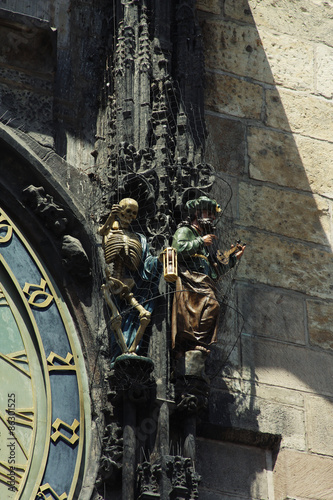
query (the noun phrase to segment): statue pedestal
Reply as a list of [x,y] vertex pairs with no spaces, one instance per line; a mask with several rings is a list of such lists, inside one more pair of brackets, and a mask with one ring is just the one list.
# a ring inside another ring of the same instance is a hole
[[185,352],[185,356],[181,358],[177,361],[175,369],[175,373],[176,377],[193,377],[198,379],[202,379],[205,383],[209,384],[209,379],[205,372],[205,363],[207,356],[205,352],[198,350],[191,350]]
[[150,358],[139,356],[129,353],[117,357],[114,363],[112,377],[116,392],[123,400],[123,449],[122,472],[122,500],[133,499],[135,494],[136,473],[137,459],[137,439],[136,435],[137,421],[137,414],[138,408],[149,404],[152,397],[153,390],[155,383],[152,373],[154,368],[154,363]]
[[135,395],[135,391],[145,391],[154,385],[154,381],[152,375],[154,368],[154,362],[149,358],[132,354],[123,354],[116,358],[113,367],[113,379],[118,392],[126,391],[130,393],[129,397],[139,402],[139,394]]

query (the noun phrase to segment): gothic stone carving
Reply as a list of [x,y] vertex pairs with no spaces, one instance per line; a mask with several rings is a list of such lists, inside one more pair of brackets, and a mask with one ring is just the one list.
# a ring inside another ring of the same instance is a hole
[[66,215],[65,210],[55,203],[52,196],[46,193],[43,187],[38,187],[31,185],[23,190],[23,199],[25,202],[42,221],[46,228],[50,230],[55,235],[57,239],[61,239],[61,249],[62,263],[65,269],[74,276],[83,279],[88,278],[91,274],[89,260],[87,255],[80,241],[76,238],[68,234],[65,234],[68,229],[68,219]]

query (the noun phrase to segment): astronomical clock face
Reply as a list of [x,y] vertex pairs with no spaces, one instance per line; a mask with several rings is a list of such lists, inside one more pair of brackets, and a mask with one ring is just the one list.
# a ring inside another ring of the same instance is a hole
[[83,359],[72,321],[63,301],[41,263],[23,236],[0,208],[0,499],[14,500],[69,500],[77,497],[83,473],[83,460],[86,435],[83,392],[87,391]]

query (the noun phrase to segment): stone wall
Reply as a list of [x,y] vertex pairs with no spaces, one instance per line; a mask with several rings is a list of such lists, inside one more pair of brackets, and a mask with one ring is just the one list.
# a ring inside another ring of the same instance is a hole
[[[321,0],[198,0],[197,4],[205,48],[206,72],[206,119],[209,132],[207,158],[232,188],[233,233],[247,243],[246,252],[236,274],[235,301],[239,314],[231,319],[243,333],[229,341],[233,348],[224,367],[213,380],[207,429],[200,429],[197,445],[198,469],[202,476],[200,500],[301,498],[307,500],[333,498],[332,464],[333,460],[332,402],[333,344],[332,307],[333,303],[332,262],[333,229],[332,214],[333,185],[332,142],[333,3]],[[72,0],[0,0],[0,121],[38,141],[38,155],[49,162],[52,175],[63,175],[63,186],[84,198],[90,189],[71,173],[65,175],[51,156],[55,153],[82,172],[88,173],[95,164],[94,149],[97,134],[102,142],[104,131],[96,128],[99,111],[103,110],[101,91],[104,84],[105,48],[109,42],[105,25],[113,17],[107,10],[113,6],[108,0],[86,1]]]
[[[221,479],[208,482],[205,462],[198,462],[206,475],[202,488],[202,499],[255,498],[279,499],[291,498],[328,499],[333,497],[332,465],[333,453],[331,424],[333,410],[332,369],[333,325],[331,318],[333,305],[332,262],[333,231],[332,218],[333,197],[332,136],[333,87],[331,76],[333,69],[333,3],[310,0],[304,1],[274,2],[270,0],[198,0],[197,4],[204,42],[206,67],[206,116],[209,132],[209,158],[233,188],[232,205],[235,231],[248,245],[236,276],[239,317],[244,319],[242,334],[230,360],[232,366],[213,387],[210,414],[211,422],[239,429],[282,436],[279,453],[266,456],[266,465],[258,465],[264,458],[255,446],[246,452],[253,456],[250,482],[240,479],[241,460],[235,471],[233,484]],[[212,441],[211,449],[206,442],[199,444],[203,452],[217,454],[213,462],[223,464],[227,453],[230,462],[238,460],[239,447],[217,450],[221,446]],[[210,470],[211,476],[223,474],[224,465],[220,471]]]
[[105,0],[99,0],[92,2],[76,0],[34,0],[30,2],[23,0],[0,0],[1,20],[0,79],[0,120],[31,135],[45,146],[55,149],[58,155],[77,168],[86,171],[93,167],[95,161],[91,153],[95,149],[97,116],[101,107],[103,79],[105,64],[105,53],[108,43],[106,25],[110,19],[109,10],[112,6]]

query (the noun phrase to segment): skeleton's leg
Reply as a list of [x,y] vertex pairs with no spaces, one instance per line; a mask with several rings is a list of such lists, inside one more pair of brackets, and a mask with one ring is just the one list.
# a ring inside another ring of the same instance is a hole
[[150,321],[151,317],[151,313],[144,308],[134,297],[132,293],[131,293],[126,296],[128,303],[137,309],[139,313],[140,324],[133,342],[130,347],[129,352],[135,352],[138,345],[141,340],[144,333]]
[[133,342],[129,350],[130,354],[135,352],[138,345],[141,340],[144,333],[147,327],[150,322],[150,319],[151,313],[147,312],[145,317],[140,317],[140,324]]
[[104,297],[107,303],[110,308],[112,316],[111,317],[111,324],[113,331],[114,329],[116,339],[123,353],[128,352],[128,348],[125,341],[123,333],[121,329],[121,324],[122,318],[114,303],[111,298],[111,295],[109,291],[109,287],[106,285],[102,285]]

